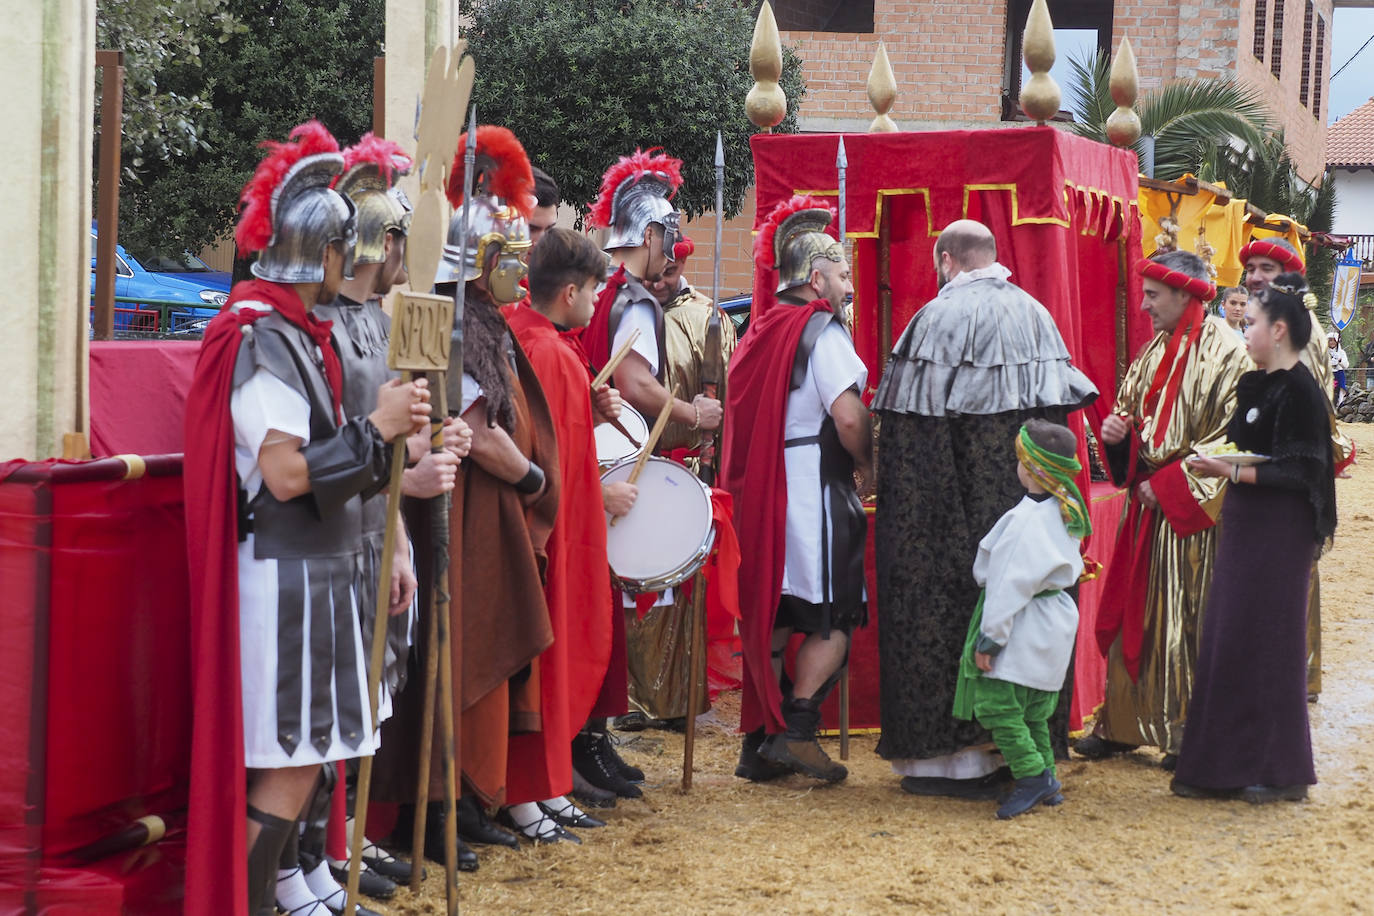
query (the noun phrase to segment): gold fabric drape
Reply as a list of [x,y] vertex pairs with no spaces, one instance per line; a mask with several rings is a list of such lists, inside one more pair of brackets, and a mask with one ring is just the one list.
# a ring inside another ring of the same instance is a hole
[[[666,352],[667,356],[666,386],[677,398],[690,402],[701,390],[700,369],[702,365],[707,322],[713,307],[710,298],[689,286],[664,307]],[[664,452],[679,448],[695,448],[701,440],[701,433],[682,423],[668,423],[660,440],[660,450]],[[723,354],[727,365],[736,345],[735,327],[727,315],[721,314],[721,337]]]
[[[1214,526],[1183,538],[1177,536],[1161,511],[1155,513],[1147,588],[1143,638],[1138,679],[1133,682],[1123,663],[1119,638],[1109,653],[1105,702],[1098,712],[1098,731],[1104,738],[1130,744],[1153,745],[1177,754],[1192,685],[1203,612],[1212,575],[1217,530]],[[1184,372],[1178,396],[1160,447],[1153,444],[1156,417],[1141,417],[1142,402],[1169,340],[1167,332],[1157,335],[1130,366],[1117,396],[1117,409],[1142,420],[1140,460],[1142,472],[1148,474],[1197,452],[1220,446],[1235,405],[1235,388],[1240,375],[1253,367],[1240,340],[1221,319],[1209,317]],[[1198,505],[1214,520],[1218,516],[1225,484],[1223,479],[1194,477],[1185,467],[1189,488]]]

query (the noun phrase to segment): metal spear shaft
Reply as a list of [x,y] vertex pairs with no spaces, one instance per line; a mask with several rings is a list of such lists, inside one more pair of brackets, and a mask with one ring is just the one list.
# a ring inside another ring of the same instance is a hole
[[[843,134],[839,136],[836,160],[838,196],[838,232],[841,248],[845,251],[847,220],[847,173],[848,163]],[[841,672],[839,691],[840,760],[848,760],[849,754],[850,672],[847,660]]]

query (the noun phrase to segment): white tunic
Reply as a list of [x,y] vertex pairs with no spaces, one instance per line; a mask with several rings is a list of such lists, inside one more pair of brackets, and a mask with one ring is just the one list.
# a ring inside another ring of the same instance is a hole
[[[786,546],[781,592],[817,605],[833,597],[833,583],[830,596],[822,592],[822,531],[833,531],[828,499],[822,500],[820,476],[820,447],[817,443],[784,448],[787,482]],[[851,338],[839,324],[832,321],[818,337],[813,348],[802,385],[788,394],[784,431],[784,440],[816,436],[835,401],[847,390],[855,386],[862,391],[867,379],[867,369],[856,353]]]
[[1067,589],[1077,582],[1083,570],[1079,539],[1068,534],[1057,501],[1053,497],[1038,501],[1028,496],[1002,516],[980,543],[973,567],[974,580],[986,590],[982,614],[981,633],[1004,648],[994,656],[989,677],[1045,691],[1060,691],[1074,649],[1078,624],[1078,610],[1072,598],[1062,590],[1045,597],[1034,597],[1040,592]]
[[643,357],[648,364],[651,374],[657,376],[659,369],[659,360],[657,330],[657,316],[652,304],[645,302],[638,302],[629,305],[624,309],[611,346],[611,354],[616,353],[635,328],[641,332],[632,348],[633,351]]
[[[338,698],[334,696],[334,719],[330,744],[323,754],[304,735],[289,756],[278,742],[277,715],[279,638],[279,614],[295,614],[304,618],[303,646],[310,647],[311,616],[305,608],[279,608],[278,559],[257,559],[254,554],[254,537],[251,533],[238,547],[241,687],[245,737],[245,765],[249,768],[279,768],[309,765],[375,753],[378,736],[367,727],[368,698],[364,664],[357,667],[356,687],[363,712],[365,736],[355,751],[342,741],[338,724]],[[250,499],[263,485],[257,456],[271,429],[310,442],[310,407],[304,396],[265,369],[258,369],[249,380],[234,390],[231,399],[235,444],[235,468]],[[307,731],[311,720],[311,674],[309,649],[302,653],[299,721]],[[331,608],[331,613],[347,613],[353,623],[354,659],[364,658],[353,590],[349,588],[350,608]]]

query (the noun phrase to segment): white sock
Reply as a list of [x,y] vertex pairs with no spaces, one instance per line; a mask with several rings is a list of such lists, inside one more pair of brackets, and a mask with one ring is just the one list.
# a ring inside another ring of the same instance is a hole
[[[314,870],[305,874],[305,882],[316,897],[325,902],[334,904],[342,910],[346,896],[346,890],[334,878],[326,862],[321,862]],[[333,898],[338,895],[337,899]]]
[[513,822],[525,826],[519,833],[530,839],[536,839],[540,836],[548,837],[553,833],[552,829],[554,822],[546,816],[535,802],[512,805],[509,809]]
[[558,815],[569,818],[576,818],[584,816],[584,812],[564,796],[558,796],[543,801],[539,803]]
[[277,905],[291,914],[298,916],[333,916],[312,890],[308,884],[302,868],[279,869],[275,894]]

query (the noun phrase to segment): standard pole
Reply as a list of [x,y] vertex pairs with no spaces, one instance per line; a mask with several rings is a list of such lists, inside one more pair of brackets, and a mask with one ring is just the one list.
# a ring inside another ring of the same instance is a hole
[[96,65],[102,69],[102,108],[98,164],[96,280],[94,324],[94,337],[100,341],[113,338],[115,282],[115,266],[118,224],[119,182],[122,130],[122,106],[124,71],[122,64],[123,52],[118,50],[98,50],[96,54]]
[[683,793],[692,789],[696,720],[700,712],[700,695],[703,689],[704,669],[704,641],[703,634],[705,615],[707,581],[702,571],[698,571],[693,580],[693,593],[691,607],[689,653],[689,689],[685,728],[683,771],[681,785]]

